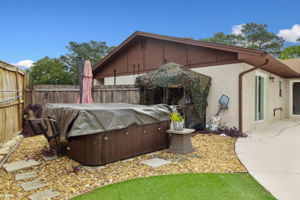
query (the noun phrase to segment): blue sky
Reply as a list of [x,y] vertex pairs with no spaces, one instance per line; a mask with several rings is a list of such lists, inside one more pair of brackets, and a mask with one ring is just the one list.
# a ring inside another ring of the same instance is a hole
[[288,29],[281,33],[289,40],[293,40],[294,35],[300,34],[300,16],[299,12],[300,0],[273,0],[229,1],[191,1],[187,0],[183,1],[173,0],[169,1],[157,0],[146,1],[124,0],[41,0],[37,1],[33,0],[10,0],[8,1],[1,1],[0,24],[0,60],[13,63],[25,60],[35,61],[45,56],[56,57],[67,52],[65,48],[69,41],[83,42],[92,40],[105,41],[110,45],[117,45],[132,33],[137,30],[174,36],[199,38],[209,37],[216,32],[231,33],[233,25],[239,25],[248,22],[265,23],[269,25],[269,30],[277,34],[283,29]]

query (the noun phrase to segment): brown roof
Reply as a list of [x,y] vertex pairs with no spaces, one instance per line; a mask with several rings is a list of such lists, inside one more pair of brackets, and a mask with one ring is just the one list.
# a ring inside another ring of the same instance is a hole
[[293,58],[289,59],[281,60],[281,62],[287,65],[292,69],[299,73],[300,73],[300,58]]
[[95,65],[93,69],[94,74],[95,73],[102,68],[100,67],[116,55],[117,51],[118,52],[125,47],[134,39],[138,37],[154,38],[156,39],[174,42],[196,46],[209,48],[231,52],[238,53],[238,59],[243,62],[245,62],[254,66],[257,66],[265,62],[266,58],[269,60],[268,64],[261,68],[267,71],[278,75],[283,77],[290,78],[300,77],[299,71],[296,72],[294,69],[281,62],[270,54],[264,51],[246,48],[227,45],[213,43],[196,40],[181,38],[150,33],[144,32],[136,31],[118,46],[108,55]]

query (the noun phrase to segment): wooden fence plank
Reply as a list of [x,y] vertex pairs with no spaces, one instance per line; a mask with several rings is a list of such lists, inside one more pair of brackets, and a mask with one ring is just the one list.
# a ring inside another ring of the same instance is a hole
[[[47,103],[76,103],[79,93],[79,87],[72,85],[36,85],[38,86],[33,86],[27,90],[26,98],[29,99],[27,103],[32,104],[38,103],[44,105]],[[122,102],[126,103],[139,104],[140,98],[138,89],[131,85],[120,86],[116,85],[117,86],[97,86],[92,88],[92,95],[95,103],[103,103]]]
[[16,135],[22,128],[22,114],[24,106],[24,100],[26,95],[25,92],[25,88],[27,85],[27,74],[21,70],[16,67],[2,61],[0,61],[0,143],[5,141]]

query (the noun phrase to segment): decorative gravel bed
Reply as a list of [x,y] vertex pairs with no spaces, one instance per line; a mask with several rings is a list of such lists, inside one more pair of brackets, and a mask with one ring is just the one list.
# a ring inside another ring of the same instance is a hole
[[[27,199],[28,196],[48,188],[58,191],[61,195],[53,199],[67,199],[71,197],[98,187],[134,178],[165,174],[186,173],[198,173],[213,172],[217,173],[236,172],[247,172],[236,156],[234,149],[236,138],[224,137],[217,135],[197,134],[191,139],[196,151],[188,155],[177,155],[169,153],[165,150],[136,157],[126,162],[119,161],[107,165],[103,168],[91,171],[84,168],[78,163],[67,157],[63,157],[47,162],[42,159],[41,151],[48,148],[46,139],[42,136],[37,136],[24,139],[16,150],[9,158],[6,163],[28,159],[36,159],[40,164],[29,169],[18,171],[18,173],[36,171],[38,175],[38,179],[46,183],[48,185],[32,191],[25,192],[18,184],[32,180],[28,179],[23,181],[14,181],[14,174],[8,174],[2,167],[0,170],[0,199]],[[140,163],[140,162],[152,158],[161,158],[171,161],[171,164],[166,165],[156,168],[149,167]]]

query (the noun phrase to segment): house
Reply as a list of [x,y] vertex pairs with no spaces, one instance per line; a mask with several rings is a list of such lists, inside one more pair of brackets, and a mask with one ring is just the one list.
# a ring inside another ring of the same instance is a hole
[[259,126],[265,125],[274,121],[286,118],[299,118],[300,114],[300,73],[299,66],[300,62],[294,61],[293,67],[289,67],[287,61],[282,62],[268,53],[263,51],[225,45],[210,43],[188,39],[167,36],[143,32],[135,32],[119,45],[116,49],[94,66],[93,73],[95,78],[94,84],[102,84],[107,85],[134,84],[135,79],[138,75],[158,68],[165,63],[174,62],[185,66],[194,71],[210,76],[212,79],[211,86],[208,98],[208,106],[206,112],[206,121],[218,111],[218,99],[224,94],[230,97],[229,109],[221,113],[222,121],[229,126],[233,126],[245,131],[250,131]]

